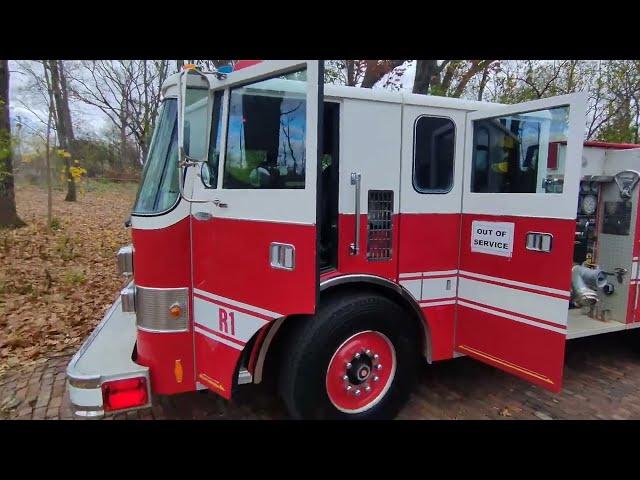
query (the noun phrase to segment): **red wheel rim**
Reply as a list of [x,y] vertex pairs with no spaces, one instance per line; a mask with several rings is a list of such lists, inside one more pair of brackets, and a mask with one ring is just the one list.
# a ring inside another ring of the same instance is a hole
[[393,381],[396,369],[396,358],[394,346],[385,335],[376,331],[363,331],[352,336],[340,345],[330,360],[326,377],[326,388],[328,396],[333,405],[340,411],[353,414],[365,411],[376,405],[385,395]]

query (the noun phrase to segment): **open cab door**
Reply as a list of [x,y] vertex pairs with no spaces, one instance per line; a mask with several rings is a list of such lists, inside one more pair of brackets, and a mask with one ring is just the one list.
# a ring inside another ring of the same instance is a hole
[[[578,93],[468,114],[465,157],[457,315],[454,347],[456,351],[521,377],[552,391],[561,389],[571,282],[571,276],[586,107],[586,94]],[[567,144],[565,159],[558,158],[555,149],[559,142]]]
[[[190,177],[185,180],[185,192],[191,192],[191,234],[193,317],[196,364],[196,381],[229,399],[238,370],[239,360],[247,344],[271,322],[287,315],[315,313],[318,286],[316,213],[319,132],[321,128],[319,113],[322,102],[322,61],[265,61],[231,73],[211,77],[208,143],[197,167],[188,169]],[[189,156],[195,151],[191,145]]]

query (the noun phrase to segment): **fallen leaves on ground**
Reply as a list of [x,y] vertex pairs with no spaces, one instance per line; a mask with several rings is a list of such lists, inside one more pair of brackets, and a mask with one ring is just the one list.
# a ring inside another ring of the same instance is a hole
[[503,417],[512,417],[512,415],[508,408],[506,407],[505,407],[499,411],[499,415]]
[[46,223],[47,199],[46,190],[35,186],[19,184],[16,188],[16,203],[19,216],[27,223],[26,227],[12,230],[0,229],[0,373],[10,368],[41,362],[54,355],[76,349],[99,322],[107,308],[112,304],[123,284],[123,278],[117,275],[115,257],[118,248],[130,242],[130,231],[123,226],[133,204],[136,188],[134,184],[110,184],[88,183],[78,196],[78,202],[64,202],[65,191],[53,191],[53,229],[48,229]]

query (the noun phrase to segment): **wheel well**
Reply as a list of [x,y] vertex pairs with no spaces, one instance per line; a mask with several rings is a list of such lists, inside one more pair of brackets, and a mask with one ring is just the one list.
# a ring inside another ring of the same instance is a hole
[[[386,297],[404,308],[409,318],[413,319],[413,324],[417,330],[421,339],[420,347],[423,355],[430,364],[431,360],[431,338],[427,323],[417,303],[402,287],[388,280],[372,276],[373,281],[350,279],[346,281],[337,282],[321,287],[320,302],[326,302],[336,295],[355,291],[359,292],[368,291]],[[277,326],[277,330],[271,341],[261,347],[267,349],[262,368],[261,380],[269,379],[270,383],[278,374],[278,365],[283,353],[282,346],[286,343],[285,339],[290,335],[296,322],[308,319],[309,315],[294,315],[287,318]]]
[[387,298],[401,306],[407,312],[407,316],[413,320],[413,324],[417,328],[421,342],[420,348],[423,355],[430,364],[431,360],[431,338],[428,325],[418,304],[409,293],[400,286],[388,280],[377,277],[371,277],[376,281],[358,280],[342,282],[330,285],[321,291],[321,301],[331,296],[346,290],[357,291],[368,291],[378,294]]

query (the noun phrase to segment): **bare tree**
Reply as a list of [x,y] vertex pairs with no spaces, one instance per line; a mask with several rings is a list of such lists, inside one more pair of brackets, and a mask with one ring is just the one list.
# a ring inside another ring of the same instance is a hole
[[148,151],[148,145],[155,123],[155,118],[161,99],[161,87],[169,72],[169,60],[100,60],[98,61],[82,61],[80,69],[73,78],[71,91],[73,98],[98,108],[103,112],[120,133],[120,143],[121,167],[128,163],[125,158],[127,139],[130,135],[135,139],[140,155],[134,162],[141,164]]
[[449,60],[445,60],[439,64],[437,60],[416,60],[416,71],[413,89],[413,93],[424,94],[429,93],[432,84],[439,83],[440,74],[449,62]]
[[386,75],[407,61],[405,60],[329,60],[325,62],[325,82],[327,83],[350,86],[358,86],[364,88],[371,88],[375,85]]
[[417,60],[413,93],[426,94],[432,94],[459,98],[462,96],[470,81],[476,76],[481,73],[486,77],[488,71],[498,60]]
[[52,94],[55,116],[56,129],[59,144],[62,149],[71,155],[63,155],[63,160],[65,164],[65,174],[67,182],[67,193],[65,197],[65,201],[76,201],[77,195],[75,181],[71,169],[71,158],[75,156],[75,139],[71,120],[66,80],[63,65],[61,60],[49,60],[44,62],[45,68],[45,78],[48,84],[49,90]]
[[7,227],[16,227],[23,226],[24,222],[18,217],[15,202],[14,182],[12,156],[10,117],[9,86],[10,75],[9,70],[8,60],[0,60],[0,226]]
[[[71,169],[72,165],[71,159],[76,158],[75,137],[71,114],[67,78],[64,62],[60,60],[41,60],[19,63],[22,72],[26,74],[30,80],[26,90],[35,95],[38,103],[45,103],[47,112],[47,119],[39,112],[33,108],[23,99],[19,102],[32,113],[49,130],[54,129],[59,147],[67,153],[62,157],[65,164],[65,174],[67,182],[67,193],[64,201],[75,201],[77,196],[75,181]],[[49,114],[52,114],[53,121],[48,120]]]
[[371,88],[387,74],[404,63],[407,60],[365,60],[366,67],[361,85],[362,88]]

